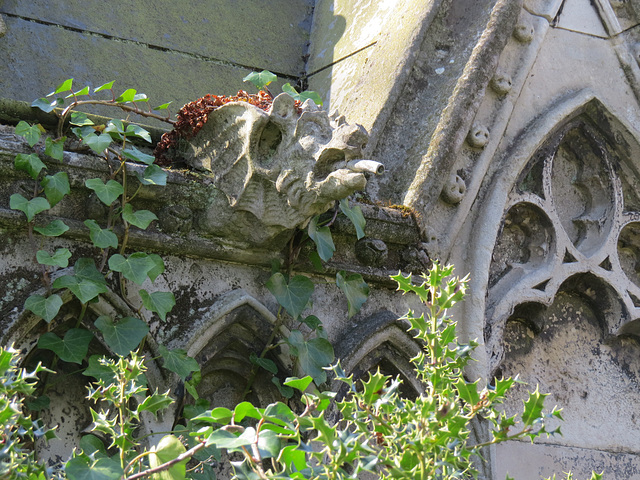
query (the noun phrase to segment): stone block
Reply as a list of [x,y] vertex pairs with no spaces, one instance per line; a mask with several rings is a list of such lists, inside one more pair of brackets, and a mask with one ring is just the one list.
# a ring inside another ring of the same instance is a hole
[[130,2],[126,4],[115,4],[111,2],[91,2],[90,6],[79,0],[37,0],[26,2],[15,0],[6,0],[0,8],[1,12],[49,24],[54,24],[88,34],[95,33],[103,38],[107,36],[148,45],[163,50],[182,52],[261,69],[267,69],[297,77],[304,68],[303,56],[308,38],[312,8],[308,0],[276,0],[268,2],[242,2],[222,0],[189,3],[166,0],[151,2]]

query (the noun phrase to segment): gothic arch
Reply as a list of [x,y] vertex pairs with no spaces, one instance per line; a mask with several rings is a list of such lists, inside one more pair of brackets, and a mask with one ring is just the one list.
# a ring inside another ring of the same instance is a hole
[[628,333],[635,323],[629,323],[640,315],[640,282],[635,273],[635,229],[639,227],[640,215],[637,187],[640,182],[640,166],[632,163],[640,151],[640,143],[635,134],[598,99],[586,89],[564,99],[532,122],[512,145],[507,148],[488,185],[486,196],[474,225],[474,238],[470,252],[472,277],[470,298],[464,307],[470,321],[469,336],[485,339],[484,374],[489,374],[497,368],[503,356],[502,344],[505,322],[518,306],[527,302],[550,306],[563,283],[573,275],[591,273],[615,290],[621,305],[621,316],[610,315],[607,324],[609,335]]
[[418,354],[421,348],[407,331],[408,325],[398,322],[398,315],[388,311],[382,311],[368,317],[362,324],[366,325],[366,330],[358,335],[349,334],[341,335],[342,340],[335,345],[336,357],[340,359],[343,368],[347,374],[353,374],[356,379],[361,378],[366,379],[365,374],[369,372],[375,372],[379,367],[382,373],[393,377],[400,376],[403,381],[403,394],[410,396],[414,396],[422,392],[422,387],[415,377],[413,366],[408,359]]

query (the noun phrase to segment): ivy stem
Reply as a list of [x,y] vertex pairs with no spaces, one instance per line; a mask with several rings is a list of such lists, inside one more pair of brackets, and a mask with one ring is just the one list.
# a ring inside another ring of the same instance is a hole
[[81,309],[80,313],[76,322],[75,328],[79,328],[82,323],[83,320],[87,309],[87,303],[82,303],[81,305]]
[[[267,353],[272,349],[271,347],[276,335],[280,328],[282,324],[283,320],[282,310],[282,306],[279,306],[276,321],[271,332],[270,336],[258,358],[260,359],[264,358]],[[244,400],[250,391],[257,374],[259,366],[254,364],[252,367],[250,375],[242,395],[242,399]]]

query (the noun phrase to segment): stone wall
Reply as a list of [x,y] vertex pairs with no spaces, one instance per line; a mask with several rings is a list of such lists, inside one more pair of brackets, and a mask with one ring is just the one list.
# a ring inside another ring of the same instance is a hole
[[[313,310],[328,320],[329,337],[351,371],[361,372],[379,365],[410,378],[406,359],[415,346],[392,322],[410,306],[392,293],[387,274],[424,268],[430,257],[455,264],[459,273],[471,273],[470,295],[458,313],[462,335],[482,342],[468,376],[514,375],[553,394],[548,401],[564,408],[564,434],[533,446],[519,442],[495,447],[483,474],[488,478],[534,479],[572,469],[583,479],[591,469],[606,470],[605,478],[640,479],[636,429],[639,388],[640,248],[640,70],[638,63],[640,4],[635,0],[487,0],[468,2],[451,0],[370,2],[354,0],[288,2],[284,17],[263,14],[258,2],[242,2],[245,22],[223,2],[207,11],[168,5],[158,18],[122,11],[85,14],[78,8],[39,9],[7,0],[0,8],[7,32],[0,40],[5,68],[15,80],[0,84],[0,96],[26,101],[47,91],[60,80],[72,75],[90,84],[113,79],[163,100],[183,102],[211,92],[233,93],[248,69],[271,68],[287,80],[299,79],[323,95],[325,106],[368,128],[371,137],[361,153],[386,165],[386,175],[369,179],[363,198],[380,205],[405,204],[414,214],[405,218],[399,209],[362,204],[368,221],[368,240],[357,242],[349,226],[337,223],[338,253],[323,275],[346,269],[362,273],[372,286],[372,296],[360,314],[346,321],[344,300],[330,287],[320,289]],[[279,249],[246,248],[208,234],[199,227],[207,193],[202,177],[186,172],[172,172],[166,195],[149,192],[142,197],[148,207],[172,215],[167,203],[188,205],[190,213],[180,228],[161,227],[132,239],[169,256],[169,267],[162,281],[184,295],[169,323],[152,326],[157,339],[190,349],[207,371],[208,396],[219,390],[232,399],[248,361],[239,352],[260,347],[259,325],[272,321],[275,303],[263,287],[270,260],[283,258]],[[8,288],[3,301],[3,340],[17,340],[28,349],[38,323],[21,313],[20,303],[33,288],[34,274],[23,253],[24,238],[16,214],[6,207],[9,193],[21,184],[6,165],[23,146],[6,126],[0,141],[0,155],[5,163],[0,215],[5,235],[1,274]],[[67,160],[80,180],[84,169],[94,169],[91,157],[69,152]],[[71,43],[80,50],[80,63],[55,46]],[[58,244],[84,241],[80,225]],[[223,28],[202,29],[201,24],[224,18]],[[102,51],[116,52],[94,65]],[[185,72],[178,82],[166,73]],[[86,195],[79,180],[74,195]],[[264,385],[263,398],[270,398],[270,385]],[[230,367],[218,372],[215,360]],[[308,266],[299,271],[318,276]],[[513,410],[520,396],[505,407]],[[158,377],[158,385],[172,382]]]

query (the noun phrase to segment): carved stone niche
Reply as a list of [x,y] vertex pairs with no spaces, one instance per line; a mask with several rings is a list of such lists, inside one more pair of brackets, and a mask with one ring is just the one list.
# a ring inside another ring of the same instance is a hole
[[282,93],[274,99],[271,109],[267,112],[245,102],[228,103],[212,112],[203,128],[191,140],[181,140],[167,155],[185,162],[194,169],[207,172],[216,188],[224,195],[212,196],[206,210],[196,219],[201,230],[213,235],[261,247],[282,246],[294,228],[305,226],[313,216],[327,211],[337,200],[364,189],[367,183],[366,174],[381,174],[385,169],[380,163],[362,159],[362,151],[368,140],[368,134],[361,126],[345,124],[343,119],[334,122],[325,111],[319,110],[311,100],[303,103],[300,114],[292,97]]
[[[638,417],[635,407],[640,401],[640,219],[638,145],[629,131],[596,101],[592,101],[555,128],[530,158],[509,194],[491,261],[487,299],[485,337],[490,373],[498,377],[519,375],[529,386],[519,386],[506,408],[514,413],[520,408],[524,392],[540,385],[540,391],[552,392],[548,404],[563,407],[562,445],[610,452],[637,453],[636,437]],[[536,479],[543,471],[531,473]]]

